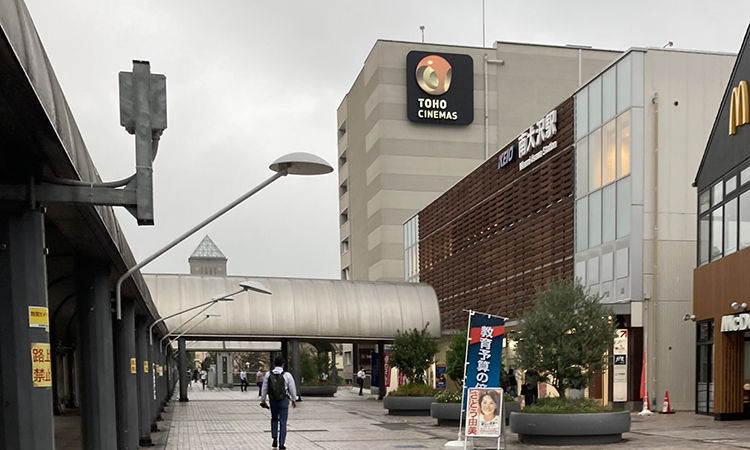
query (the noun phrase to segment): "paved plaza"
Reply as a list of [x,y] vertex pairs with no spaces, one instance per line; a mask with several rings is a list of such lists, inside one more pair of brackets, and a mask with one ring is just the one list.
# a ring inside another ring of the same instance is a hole
[[[380,402],[371,397],[360,397],[348,389],[341,388],[335,398],[305,398],[289,416],[289,432],[286,445],[289,449],[320,450],[442,449],[445,443],[456,438],[456,427],[438,427],[433,418],[389,416]],[[172,402],[164,415],[165,421],[158,423],[161,431],[154,434],[157,450],[250,450],[271,449],[270,424],[270,412],[258,406],[257,388],[246,393],[235,390],[202,390],[195,384],[189,392],[190,403]],[[715,422],[713,418],[685,412],[672,415],[656,415],[649,417],[634,415],[632,429],[621,443],[603,446],[565,447],[559,448],[612,449],[725,449],[750,448],[750,427],[747,421],[731,422]],[[529,446],[518,443],[516,436],[509,433],[507,443],[509,449],[551,448]],[[494,440],[476,440],[477,447],[494,447]]]

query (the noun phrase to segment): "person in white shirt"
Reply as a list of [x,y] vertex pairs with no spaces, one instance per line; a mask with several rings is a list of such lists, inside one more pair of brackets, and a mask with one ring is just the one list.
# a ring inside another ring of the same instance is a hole
[[205,370],[201,370],[200,375],[200,377],[202,385],[202,389],[206,389],[205,388],[207,381],[207,373]]
[[366,375],[366,374],[362,368],[360,366],[360,369],[357,374],[357,382],[359,386],[359,395],[362,396],[363,394],[363,388]]
[[261,393],[262,387],[265,374],[262,370],[264,368],[262,367],[261,366],[256,374],[256,383],[258,387],[258,394],[260,397]]
[[293,376],[288,372],[284,371],[284,358],[278,355],[274,360],[275,368],[271,371],[266,373],[264,379],[260,395],[262,407],[267,408],[266,399],[267,395],[270,401],[271,417],[271,432],[273,440],[272,446],[276,448],[278,444],[280,450],[286,449],[285,445],[287,430],[287,423],[290,400],[293,408],[296,408],[296,400],[298,399],[295,382]]
[[247,373],[243,368],[240,373],[241,387],[241,392],[246,392],[247,390],[247,386],[249,386],[249,384],[247,380]]

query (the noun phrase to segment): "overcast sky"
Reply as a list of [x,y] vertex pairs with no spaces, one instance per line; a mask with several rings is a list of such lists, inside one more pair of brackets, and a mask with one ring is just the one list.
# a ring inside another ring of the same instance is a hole
[[[336,110],[377,39],[420,41],[419,25],[424,25],[426,43],[482,46],[482,0],[442,1],[379,0],[375,1],[132,0],[117,2],[97,0],[27,0],[27,5],[93,159],[105,181],[123,178],[134,172],[134,139],[119,127],[117,73],[132,70],[132,59],[150,60],[152,72],[167,75],[168,122],[154,166],[156,226],[140,228],[126,211],[118,210],[118,217],[138,261],[143,259],[272,174],[267,167],[275,158],[292,151],[309,151],[336,165]],[[496,40],[565,45],[574,44],[613,49],[664,45],[671,40],[676,48],[737,52],[750,19],[750,1],[648,0],[606,2],[599,0],[486,0],[486,46]],[[188,273],[187,258],[207,233],[227,256],[229,275],[339,278],[338,194],[336,173],[320,177],[288,177],[281,179],[146,267],[145,272]]]

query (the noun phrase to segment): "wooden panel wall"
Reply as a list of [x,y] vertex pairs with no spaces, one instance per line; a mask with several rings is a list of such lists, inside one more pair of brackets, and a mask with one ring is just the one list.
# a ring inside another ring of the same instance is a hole
[[[574,169],[573,130],[574,125],[573,102],[572,97],[557,107],[557,135],[549,141],[558,141],[558,148],[521,171],[518,158],[506,167],[499,168],[497,155],[491,158],[419,213],[419,231],[420,281],[432,284],[438,296],[444,329],[460,329],[466,326],[466,314],[464,308],[515,318],[530,306],[530,297],[536,287],[554,275],[573,276],[573,231],[574,209],[573,186]],[[516,145],[515,140],[503,149]]]

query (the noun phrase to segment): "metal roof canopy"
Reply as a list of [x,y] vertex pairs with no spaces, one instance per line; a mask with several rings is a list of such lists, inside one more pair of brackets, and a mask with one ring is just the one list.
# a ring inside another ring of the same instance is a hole
[[[268,352],[281,350],[281,342],[251,341],[195,340],[187,340],[186,345],[187,351],[220,351],[243,352]],[[177,344],[175,341],[172,345],[175,350]]]
[[[213,340],[255,340],[266,341],[287,338],[297,338],[314,341],[353,342],[385,340],[392,341],[398,330],[421,329],[429,322],[428,332],[435,338],[440,338],[440,317],[437,297],[432,287],[426,284],[399,282],[376,282],[286,278],[228,277],[166,274],[143,274],[160,315],[167,316],[236,290],[241,281],[256,280],[268,286],[273,293],[271,296],[250,292],[238,294],[233,302],[218,302],[209,311],[222,316],[207,320],[192,330],[187,336],[192,339]],[[188,313],[166,320],[167,328],[174,330],[190,318],[192,314]]]

